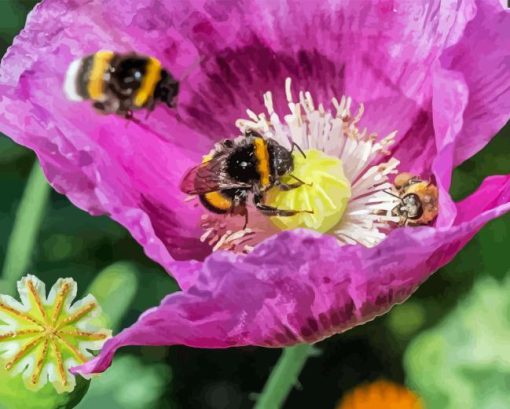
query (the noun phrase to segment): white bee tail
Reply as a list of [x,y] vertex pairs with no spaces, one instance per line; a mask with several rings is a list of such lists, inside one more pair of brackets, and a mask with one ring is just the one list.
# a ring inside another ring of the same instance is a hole
[[78,88],[78,76],[82,63],[82,58],[74,61],[70,64],[66,73],[63,90],[66,96],[69,100],[76,101],[81,101],[85,98],[79,95]]

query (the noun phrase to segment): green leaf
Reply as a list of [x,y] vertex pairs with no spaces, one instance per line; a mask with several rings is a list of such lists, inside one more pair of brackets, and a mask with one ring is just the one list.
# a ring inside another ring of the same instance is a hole
[[87,291],[95,296],[102,308],[103,312],[102,318],[108,321],[101,324],[104,327],[115,329],[119,326],[120,322],[132,303],[138,287],[138,271],[134,264],[127,262],[118,262],[109,266],[100,272],[92,283]]
[[[147,366],[143,364],[139,359],[132,356],[124,355],[114,360],[111,367],[92,382],[89,392],[77,409],[96,409],[100,408],[117,409],[138,409],[143,408],[148,409],[156,407],[158,401],[168,387],[170,380],[169,368],[162,364],[158,364]],[[164,408],[172,409],[174,405],[167,401]]]
[[493,278],[485,278],[478,281],[468,296],[436,327],[419,335],[411,344],[406,353],[405,358],[409,384],[422,396],[428,409],[489,409],[510,408],[510,274],[502,284]]
[[70,393],[59,394],[51,384],[49,383],[36,393],[27,389],[21,376],[12,376],[0,366],[0,409],[70,409],[75,407],[83,398],[89,387],[90,381],[84,379],[80,377],[76,378],[77,383],[75,389]]

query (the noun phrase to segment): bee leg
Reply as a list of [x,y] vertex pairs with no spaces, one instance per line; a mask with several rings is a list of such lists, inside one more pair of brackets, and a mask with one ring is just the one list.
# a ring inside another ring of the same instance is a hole
[[280,182],[277,186],[280,190],[285,191],[294,190],[292,189],[298,188],[303,185],[310,186],[310,187],[314,184],[312,183],[307,183],[295,176],[291,174],[292,175],[288,175],[297,181],[298,182],[292,183],[282,183]]
[[96,101],[97,102],[93,102],[92,107],[98,111],[103,114],[107,114],[108,112],[108,111],[104,103]]
[[234,198],[233,199],[233,204],[231,210],[231,214],[234,215],[244,216],[245,220],[242,230],[246,230],[248,223],[248,211],[246,205],[246,192],[243,192],[236,194]]
[[131,110],[125,110],[127,111],[122,111],[118,113],[121,115],[123,115],[126,120],[126,127],[131,123],[139,124],[143,123],[133,115],[133,111]]
[[245,221],[243,227],[242,231],[243,229],[244,231],[247,227],[248,223],[249,220],[248,219],[248,212],[245,207],[244,213]]
[[262,197],[259,195],[254,195],[254,202],[257,209],[263,214],[267,216],[276,216],[287,217],[295,215],[301,213],[305,213],[314,214],[313,210],[298,210],[280,209],[272,206],[266,205],[262,203]]
[[147,120],[152,112],[154,110],[156,101],[154,97],[151,97],[148,103],[147,102],[146,111],[145,120]]
[[247,227],[249,219],[248,218],[248,212],[246,206],[245,200],[244,196],[243,198],[237,198],[233,200],[239,202],[237,203],[236,203],[232,209],[232,213],[240,216],[244,216],[244,224],[242,230],[245,230]]
[[405,217],[403,214],[401,217],[398,224],[399,227],[407,227],[409,225],[410,219],[409,221],[409,217],[406,213]]
[[308,185],[306,186],[311,186],[313,185],[313,181],[312,183],[307,183],[302,180],[294,175],[292,174],[288,175],[293,178],[295,180],[301,184]]
[[302,155],[305,159],[307,158],[306,155],[300,146],[294,142],[292,142],[291,153],[293,152],[294,148],[297,148]]
[[313,210],[295,210],[281,209],[259,203],[260,204],[256,204],[256,208],[262,213],[267,216],[276,216],[287,217],[295,215],[301,213],[305,213],[314,214]]
[[298,188],[304,184],[305,183],[296,182],[298,183],[291,183],[289,184],[285,183],[281,183],[277,185],[278,189],[282,190],[283,191],[289,191]]

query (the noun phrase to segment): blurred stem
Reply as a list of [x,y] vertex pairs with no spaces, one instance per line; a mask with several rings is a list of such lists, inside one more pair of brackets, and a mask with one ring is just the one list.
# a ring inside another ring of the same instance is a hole
[[263,390],[259,396],[257,403],[254,409],[277,409],[281,408],[291,390],[295,385],[299,375],[309,356],[314,354],[313,346],[308,344],[302,344],[293,347],[285,348],[276,365],[273,369],[269,378],[265,385]]
[[8,242],[2,274],[3,293],[12,294],[16,287],[16,283],[21,276],[27,273],[27,269],[30,263],[35,241],[45,212],[50,192],[50,188],[37,161],[35,161],[28,179],[24,192],[17,210],[12,231]]
[[[127,262],[117,262],[105,268],[99,273],[91,284],[86,292],[95,296],[103,312],[103,322],[98,323],[99,326],[109,328],[116,332],[119,328],[122,320],[131,306],[138,287],[138,270],[134,264]],[[101,320],[101,316],[97,319]]]

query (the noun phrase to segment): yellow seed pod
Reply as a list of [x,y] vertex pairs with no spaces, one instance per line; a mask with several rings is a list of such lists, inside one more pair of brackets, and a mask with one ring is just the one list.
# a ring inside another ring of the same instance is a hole
[[84,363],[95,356],[90,352],[100,350],[111,334],[109,330],[96,327],[92,321],[102,312],[94,296],[89,295],[78,301],[74,302],[77,292],[77,283],[69,278],[62,278],[57,281],[47,295],[45,284],[35,276],[27,275],[18,282],[19,301],[7,295],[0,295],[0,319],[4,324],[0,325],[0,350],[4,351],[0,358],[0,363],[6,371],[15,376],[21,373],[26,387],[30,390],[38,391],[44,388],[48,381],[52,383],[58,393],[70,392],[76,387],[76,378],[68,369]]
[[[293,153],[294,163],[294,170],[292,174],[307,183],[298,188],[287,191],[283,191],[276,187],[272,188],[267,194],[265,200],[266,204],[282,209],[299,210],[312,210],[314,214],[302,213],[288,217],[272,217],[271,221],[278,227],[284,230],[299,228],[307,228],[326,233],[339,223],[347,207],[351,194],[351,186],[344,174],[342,160],[329,156],[318,150],[305,151],[306,159],[298,152]],[[297,181],[290,176],[285,176],[281,182],[291,184]]]

